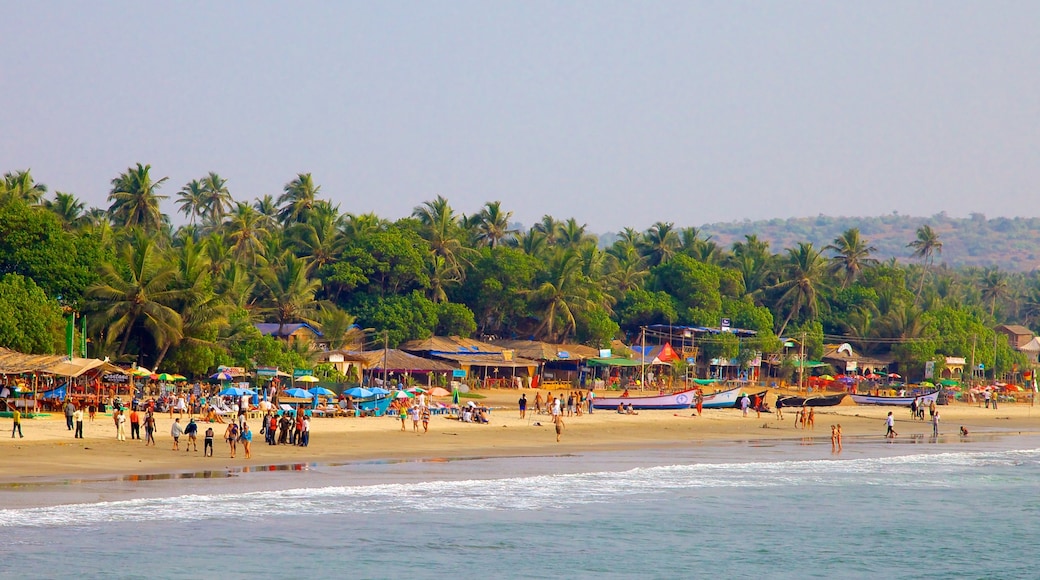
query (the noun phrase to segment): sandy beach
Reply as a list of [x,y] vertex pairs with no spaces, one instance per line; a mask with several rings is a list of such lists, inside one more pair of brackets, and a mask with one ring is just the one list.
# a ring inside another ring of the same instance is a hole
[[[172,421],[168,414],[158,414],[157,447],[146,447],[138,440],[117,441],[111,416],[99,414],[94,422],[85,422],[85,439],[74,439],[60,413],[23,421],[24,438],[9,438],[10,419],[0,421],[4,430],[0,436],[3,473],[0,483],[11,484],[59,480],[74,477],[109,475],[141,475],[227,469],[299,462],[340,462],[357,460],[555,454],[673,446],[698,442],[817,438],[829,444],[830,424],[840,423],[845,437],[883,437],[886,413],[894,410],[899,438],[931,437],[931,421],[911,421],[909,409],[853,405],[847,398],[843,405],[816,409],[815,430],[796,429],[793,409],[785,409],[785,420],[778,420],[775,413],[745,416],[737,409],[707,410],[698,418],[693,411],[640,411],[638,415],[623,415],[605,411],[565,418],[566,428],[559,444],[548,416],[528,411],[527,419],[520,419],[517,407],[517,390],[484,391],[487,397],[481,403],[495,408],[489,425],[463,423],[443,416],[433,416],[428,433],[413,433],[410,419],[402,433],[400,420],[389,418],[313,418],[310,447],[266,446],[254,420],[253,458],[246,460],[240,446],[236,459],[230,459],[228,446],[222,439],[225,425],[215,424],[215,457],[203,458],[201,435],[208,424],[200,424],[199,451],[185,452],[183,436],[179,453],[172,450],[169,431]],[[1040,432],[1040,409],[1027,403],[1003,404],[996,411],[971,404],[956,403],[939,407],[943,436],[956,436],[962,424],[973,434],[1031,435]],[[536,391],[526,390],[530,402]]]

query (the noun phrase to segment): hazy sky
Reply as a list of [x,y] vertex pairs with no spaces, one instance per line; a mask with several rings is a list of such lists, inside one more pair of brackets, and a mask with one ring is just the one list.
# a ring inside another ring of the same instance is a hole
[[31,168],[38,181],[104,208],[111,179],[136,162],[150,163],[155,177],[169,176],[163,211],[174,214],[173,198],[186,182],[215,170],[227,179],[236,200],[277,193],[299,172],[309,172],[343,211],[397,219],[440,193],[462,213],[475,213],[485,201],[498,200],[528,226],[545,214],[576,218],[598,233],[670,220],[682,226],[721,221],[795,216],[909,214],[1040,215],[1040,2],[980,2],[559,2],[29,2],[4,0],[0,55],[0,171]]

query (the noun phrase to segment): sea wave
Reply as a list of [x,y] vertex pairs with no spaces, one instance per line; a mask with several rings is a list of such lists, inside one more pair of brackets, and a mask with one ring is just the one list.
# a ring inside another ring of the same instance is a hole
[[1012,467],[1019,464],[1040,462],[1040,449],[993,452],[965,452],[922,454],[854,459],[723,463],[698,463],[642,467],[619,471],[551,474],[491,479],[435,480],[416,483],[394,483],[311,487],[230,493],[198,494],[0,510],[0,527],[27,526],[85,526],[107,522],[169,521],[231,518],[247,520],[280,515],[324,515],[416,511],[485,510],[546,510],[581,504],[637,501],[666,494],[703,492],[711,489],[788,486],[903,486],[911,488],[945,488],[964,485],[964,477],[984,477],[988,467]]

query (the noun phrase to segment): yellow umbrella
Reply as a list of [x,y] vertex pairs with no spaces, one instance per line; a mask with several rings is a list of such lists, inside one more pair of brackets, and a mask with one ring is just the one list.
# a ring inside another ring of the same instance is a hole
[[306,375],[304,376],[298,377],[294,380],[298,382],[311,383],[315,383],[320,382],[318,378],[312,375]]

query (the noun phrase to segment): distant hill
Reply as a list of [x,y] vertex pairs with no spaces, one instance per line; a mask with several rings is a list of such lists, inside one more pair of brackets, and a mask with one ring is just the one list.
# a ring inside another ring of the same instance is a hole
[[944,262],[953,267],[975,266],[984,268],[996,265],[1009,271],[1030,271],[1040,266],[1040,218],[988,218],[976,213],[967,218],[952,218],[943,213],[928,217],[914,217],[895,214],[876,217],[827,217],[779,219],[708,224],[699,229],[719,245],[728,249],[734,241],[743,240],[745,234],[756,234],[760,239],[770,242],[773,252],[780,252],[801,242],[811,242],[818,248],[828,245],[846,229],[857,227],[869,244],[877,248],[876,258],[883,260],[894,257],[901,262],[910,262],[912,250],[906,246],[916,238],[916,229],[925,224],[932,226],[943,245],[941,254],[935,258],[936,264]]

